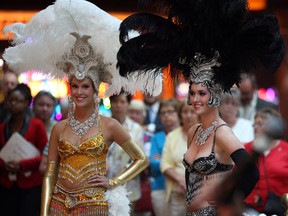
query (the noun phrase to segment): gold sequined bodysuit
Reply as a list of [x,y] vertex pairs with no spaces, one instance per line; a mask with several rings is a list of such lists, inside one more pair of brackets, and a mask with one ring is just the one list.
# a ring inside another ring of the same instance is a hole
[[[59,140],[58,151],[60,156],[60,160],[58,178],[54,191],[51,203],[50,212],[51,215],[55,215],[84,216],[88,215],[99,216],[103,216],[108,215],[108,204],[105,195],[106,189],[103,187],[91,187],[87,181],[87,179],[96,173],[103,175],[106,175],[106,156],[108,151],[108,147],[105,143],[102,133],[101,122],[99,122],[99,133],[94,137],[87,139],[78,146],[74,145],[71,141],[62,138],[63,132],[61,135]],[[68,189],[60,183],[67,183],[64,185],[70,185],[75,189]],[[67,125],[66,125],[63,131],[64,132]]]

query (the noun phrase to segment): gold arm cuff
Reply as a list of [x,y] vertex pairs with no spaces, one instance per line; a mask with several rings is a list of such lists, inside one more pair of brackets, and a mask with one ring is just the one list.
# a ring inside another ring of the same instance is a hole
[[112,178],[114,179],[109,179],[109,185],[111,189],[113,189],[119,185],[121,185],[121,182],[116,178]]
[[116,177],[111,179],[109,179],[109,185],[112,189],[120,185],[124,184],[128,181],[134,178],[141,172],[149,165],[149,161],[147,157],[143,151],[136,142],[135,142],[131,139],[129,140],[120,146],[124,149],[124,150],[130,157],[133,161],[127,169],[126,169],[120,174]]
[[58,163],[55,162],[57,161],[49,161],[47,165],[46,170],[43,181],[42,189],[41,206],[41,216],[48,216],[49,212],[50,205],[51,199],[56,182],[58,170]]

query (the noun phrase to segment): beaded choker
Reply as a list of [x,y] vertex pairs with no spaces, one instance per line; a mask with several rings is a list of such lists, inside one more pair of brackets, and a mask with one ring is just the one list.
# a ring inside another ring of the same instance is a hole
[[212,122],[211,126],[204,130],[201,123],[201,126],[200,124],[199,132],[197,136],[197,145],[203,145],[207,142],[206,141],[211,133],[215,128],[220,118],[219,116],[218,116],[215,121]]

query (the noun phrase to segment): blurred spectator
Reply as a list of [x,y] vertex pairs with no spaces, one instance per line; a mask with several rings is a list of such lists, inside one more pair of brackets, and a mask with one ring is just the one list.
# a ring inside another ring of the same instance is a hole
[[278,106],[273,103],[263,100],[258,97],[257,88],[257,83],[256,78],[254,74],[242,74],[241,79],[241,84],[240,82],[239,87],[241,94],[240,99],[241,97],[241,103],[239,109],[240,118],[241,117],[249,120],[254,123],[254,117],[257,111],[265,107],[270,107],[275,109],[278,110]]
[[146,108],[145,104],[142,100],[138,100],[134,99],[130,101],[130,104],[128,110],[128,116],[133,120],[141,125],[144,125],[144,123],[146,116]]
[[169,208],[168,204],[165,200],[165,178],[160,169],[160,165],[162,154],[163,149],[167,134],[179,126],[178,109],[178,101],[175,99],[165,100],[161,101],[159,110],[161,122],[164,128],[163,130],[155,133],[151,140],[150,166],[151,168],[151,182],[152,180],[151,189],[152,189],[151,196],[153,208],[155,215],[156,216],[169,215]]
[[219,108],[219,113],[221,117],[228,125],[232,130],[235,135],[240,141],[240,142],[245,143],[252,141],[254,138],[254,133],[252,123],[251,121],[240,117],[238,117],[238,111],[240,103],[240,93],[239,89],[235,88],[231,88],[231,93],[223,93],[222,99]]
[[[162,157],[160,167],[162,172],[166,178],[166,197],[165,199],[168,204],[169,208],[170,216],[182,216],[186,214],[186,208],[185,195],[186,191],[185,174],[185,169],[183,163],[182,164],[184,154],[187,150],[187,134],[190,128],[195,124],[199,123],[199,118],[194,112],[192,106],[187,105],[184,101],[180,106],[178,112],[181,126],[175,129],[168,134],[164,145]],[[172,114],[167,112],[162,114]]]
[[131,119],[139,124],[143,127],[144,136],[143,145],[144,143],[143,149],[146,155],[147,155],[149,158],[151,145],[150,140],[152,134],[150,131],[146,130],[146,126],[145,128],[144,123],[146,116],[146,107],[143,101],[139,100],[131,100],[128,109],[128,115]]
[[[143,128],[143,149],[148,158],[150,154],[151,144],[150,140],[152,135],[151,131],[145,130],[144,122],[146,115],[146,107],[143,101],[141,100],[135,100],[135,99],[130,101],[130,104],[128,108],[128,115],[131,119],[140,124]],[[150,168],[149,166],[140,174],[141,186],[141,197],[136,203],[135,210],[137,213],[137,215],[151,215],[153,211],[152,208],[151,198],[150,194],[151,194],[150,172]]]
[[[284,215],[284,206],[281,205],[279,197],[288,192],[288,186],[287,182],[288,176],[288,143],[281,139],[284,130],[282,120],[279,112],[272,108],[263,108],[256,113],[254,126],[255,140],[245,145],[248,152],[252,152],[252,149],[262,152],[258,158],[258,166],[260,175],[260,179],[254,189],[246,199],[245,202],[258,211],[270,215],[274,214],[277,215]],[[274,210],[269,212],[265,207],[267,203],[269,191],[278,196],[278,208],[276,203],[273,204]]]
[[[114,118],[121,123],[124,128],[126,128],[130,135],[143,150],[143,129],[139,124],[128,117],[128,109],[131,99],[131,95],[127,94],[121,91],[119,95],[113,95],[110,97],[112,118]],[[123,170],[132,162],[128,154],[118,145],[111,143],[113,144],[109,147],[108,158],[109,167],[108,172],[108,178],[112,178],[119,174]],[[126,185],[128,193],[130,193],[129,197],[131,204],[131,216],[135,215],[135,207],[136,201],[140,199],[141,196],[140,177],[139,175],[130,181]]]
[[8,123],[0,123],[0,148],[1,150],[14,132],[17,132],[36,148],[40,151],[40,155],[32,158],[29,158],[18,161],[13,161],[5,162],[0,158],[0,191],[1,215],[6,216],[12,216],[24,215],[35,216],[40,214],[41,189],[42,179],[39,169],[39,165],[41,160],[41,156],[44,148],[47,143],[47,137],[45,128],[41,120],[34,118],[26,114],[32,99],[30,88],[24,84],[18,84],[15,88],[9,91],[7,95],[7,103],[8,109],[11,115],[7,122]]
[[9,113],[7,107],[5,103],[5,100],[7,96],[7,93],[14,88],[15,88],[18,83],[18,78],[17,74],[9,70],[5,71],[4,70],[3,85],[4,100],[1,104],[0,102],[0,123],[3,122],[9,118]]
[[54,111],[55,105],[56,107],[56,100],[51,93],[50,93],[46,91],[41,91],[34,97],[33,106],[33,110],[34,116],[42,121],[45,127],[47,135],[48,141],[44,149],[42,159],[39,168],[41,174],[45,174],[44,173],[46,169],[48,152],[48,145],[51,132],[53,127],[57,122],[51,118]]
[[144,123],[145,126],[146,124],[147,130],[148,130],[153,133],[163,129],[163,125],[161,123],[159,113],[159,107],[160,103],[159,98],[161,96],[154,97],[150,95],[146,94],[144,94],[144,102],[146,106],[146,117]]

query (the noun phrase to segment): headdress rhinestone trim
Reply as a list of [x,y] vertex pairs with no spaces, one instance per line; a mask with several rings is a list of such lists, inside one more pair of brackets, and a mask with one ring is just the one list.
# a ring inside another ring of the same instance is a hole
[[111,84],[112,76],[105,68],[108,64],[104,64],[103,56],[95,54],[95,53],[92,47],[87,41],[92,37],[88,35],[83,35],[82,37],[76,32],[69,33],[76,38],[75,44],[70,53],[64,53],[62,61],[57,63],[57,67],[62,70],[67,74],[69,78],[74,75],[78,80],[82,80],[88,77],[92,80],[95,88],[97,91],[101,82],[106,82]]
[[199,83],[203,84],[202,85],[207,87],[211,94],[211,97],[208,103],[209,106],[212,107],[219,106],[220,104],[222,93],[222,89],[220,84],[216,82],[215,83],[214,75],[215,75],[213,67],[221,67],[221,63],[217,60],[220,58],[219,52],[215,51],[213,58],[209,59],[207,59],[205,55],[203,55],[200,53],[196,53],[193,59],[189,61],[187,58],[181,59],[179,59],[179,63],[182,64],[187,64],[190,68],[190,82],[198,84]]

